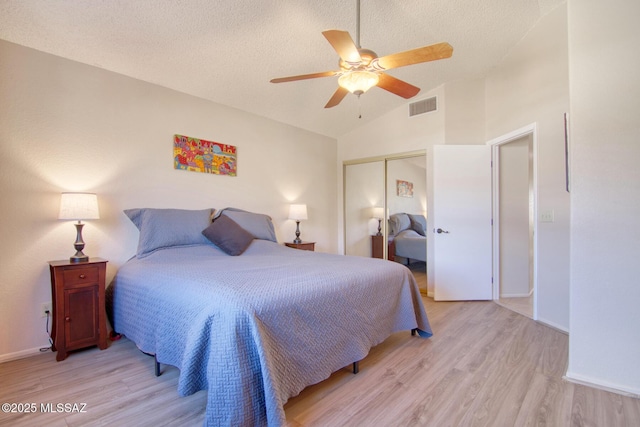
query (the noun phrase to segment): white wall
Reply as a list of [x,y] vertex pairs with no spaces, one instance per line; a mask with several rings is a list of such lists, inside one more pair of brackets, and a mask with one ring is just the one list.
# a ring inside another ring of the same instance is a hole
[[562,5],[543,17],[515,47],[499,66],[486,77],[486,139],[490,140],[535,122],[537,134],[537,207],[539,213],[553,210],[555,222],[537,222],[538,260],[538,283],[537,296],[539,320],[563,330],[569,331],[569,193],[565,192],[564,113],[569,110],[567,31],[566,5]]
[[481,78],[472,80],[451,82],[445,85],[445,122],[446,144],[482,144],[485,140],[485,96],[485,78]]
[[[60,193],[64,191],[92,191],[98,194],[101,219],[87,223],[84,230],[85,254],[108,259],[108,280],[135,251],[138,231],[122,213],[123,209],[136,207],[219,208],[234,206],[272,215],[280,242],[294,238],[295,223],[286,219],[290,202],[299,202],[308,204],[309,218],[302,227],[305,240],[316,241],[318,251],[336,252],[336,241],[332,238],[336,225],[336,140],[325,137],[147,83],[5,42],[0,40],[0,191],[2,202],[0,265],[0,360],[31,353],[48,344],[44,319],[40,317],[40,303],[51,300],[47,261],[72,256],[75,230],[71,223],[57,220]],[[238,150],[238,177],[232,177],[173,170],[172,137],[175,133],[236,145]]]
[[640,58],[638,54],[640,3],[618,0],[603,2],[570,0],[568,5],[569,31],[569,54],[571,102],[571,258],[571,330],[570,336],[568,378],[626,391],[640,395],[640,265],[640,107]]

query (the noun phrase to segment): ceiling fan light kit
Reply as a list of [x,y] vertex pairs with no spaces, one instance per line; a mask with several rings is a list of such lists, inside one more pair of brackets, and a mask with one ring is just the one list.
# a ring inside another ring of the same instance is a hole
[[379,77],[377,73],[364,70],[356,70],[345,73],[338,78],[338,84],[349,91],[349,92],[358,96],[368,91],[372,87],[377,85],[379,81]]
[[446,42],[436,44],[389,55],[380,58],[371,50],[362,48],[359,44],[360,38],[360,0],[357,0],[357,45],[346,30],[329,30],[321,32],[340,57],[339,70],[272,79],[271,83],[280,83],[324,77],[338,76],[338,88],[324,107],[329,108],[338,105],[347,94],[351,93],[360,96],[375,85],[398,96],[408,99],[416,95],[421,89],[383,72],[390,69],[426,62],[448,58],[452,56],[453,48]]

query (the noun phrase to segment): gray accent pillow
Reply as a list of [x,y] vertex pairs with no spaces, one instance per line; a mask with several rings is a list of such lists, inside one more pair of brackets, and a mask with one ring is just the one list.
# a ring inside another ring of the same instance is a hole
[[409,217],[406,213],[398,213],[392,214],[389,218],[389,232],[391,236],[396,235],[403,230],[411,228],[411,225]]
[[273,224],[271,219],[268,215],[249,212],[234,208],[225,208],[217,216],[228,216],[242,228],[252,234],[254,238],[264,240],[269,240],[277,243],[277,240]]
[[210,224],[212,209],[197,210],[165,209],[141,208],[143,209],[129,209],[123,211],[140,231],[138,246],[136,256],[140,258],[148,255],[158,249],[175,246],[184,246],[200,244],[208,244],[207,240],[202,234],[202,230]]
[[201,232],[205,237],[229,255],[236,256],[242,254],[248,247],[254,239],[253,235],[241,227],[227,215],[222,215],[217,218],[206,228]]
[[426,229],[426,218],[422,215],[416,215],[408,214],[408,216],[410,220],[410,228],[415,231],[422,236],[426,235],[425,231]]

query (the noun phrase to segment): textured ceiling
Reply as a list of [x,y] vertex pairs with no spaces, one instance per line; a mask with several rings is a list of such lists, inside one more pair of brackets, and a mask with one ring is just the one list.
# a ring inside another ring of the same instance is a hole
[[[338,56],[320,32],[327,29],[345,29],[356,39],[356,0],[133,0],[0,0],[0,38],[15,43],[160,85],[332,137],[337,137],[403,104],[420,99],[421,95],[445,82],[482,76],[498,63],[541,17],[565,0],[361,0],[361,45],[382,56],[444,41],[450,42],[454,49],[453,58],[391,70],[387,73],[423,89],[409,102],[376,87],[361,97],[359,106],[357,97],[349,94],[339,106],[329,109],[323,108],[337,86],[337,77],[276,84],[268,82],[272,78],[337,69]],[[357,119],[360,108],[363,119]]]

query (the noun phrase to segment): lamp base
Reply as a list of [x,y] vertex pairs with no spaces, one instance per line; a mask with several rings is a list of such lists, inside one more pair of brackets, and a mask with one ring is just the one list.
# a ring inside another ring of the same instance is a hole
[[88,262],[89,257],[85,255],[82,251],[84,248],[85,244],[82,237],[82,229],[84,225],[79,220],[78,223],[74,224],[76,228],[77,233],[76,240],[73,247],[77,250],[74,256],[70,257],[70,262],[75,263]]
[[88,262],[90,258],[82,253],[80,253],[80,255],[77,254],[71,257],[70,258],[70,262],[73,263],[79,263]]
[[300,232],[299,227],[300,222],[298,219],[296,222],[296,231],[295,233],[296,237],[293,241],[293,243],[298,244],[302,243],[302,241],[299,236],[300,236]]

